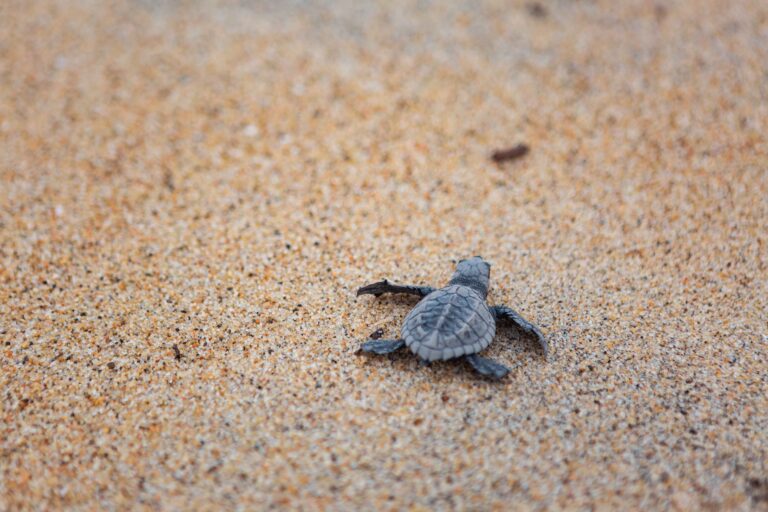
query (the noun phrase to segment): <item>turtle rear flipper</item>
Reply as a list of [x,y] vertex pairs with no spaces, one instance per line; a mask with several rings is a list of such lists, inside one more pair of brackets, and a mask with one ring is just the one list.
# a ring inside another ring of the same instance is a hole
[[500,379],[507,375],[511,370],[507,367],[490,359],[481,357],[476,354],[472,354],[465,356],[465,358],[477,372],[485,376],[496,379]]

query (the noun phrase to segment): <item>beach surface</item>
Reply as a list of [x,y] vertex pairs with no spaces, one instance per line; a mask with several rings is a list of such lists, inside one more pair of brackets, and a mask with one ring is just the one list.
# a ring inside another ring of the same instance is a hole
[[[601,1],[359,2],[9,1],[0,2],[0,510],[164,510],[295,509],[309,510],[531,510],[536,509],[767,510],[768,503],[768,4],[764,1]],[[549,356],[514,329],[501,329],[484,354],[513,368],[502,382],[483,380],[462,360],[421,365],[408,350],[380,358],[359,355],[359,344],[378,329],[392,339],[417,298],[354,296],[357,287],[385,278],[402,283],[443,286],[459,260],[478,254],[492,262],[490,302],[508,304],[541,327],[550,345]],[[490,155],[521,143],[530,147],[526,156],[496,164]]]

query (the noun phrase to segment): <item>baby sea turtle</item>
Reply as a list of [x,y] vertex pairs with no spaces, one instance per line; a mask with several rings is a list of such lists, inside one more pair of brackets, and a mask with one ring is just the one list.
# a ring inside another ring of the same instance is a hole
[[426,286],[395,285],[385,280],[358,288],[357,295],[371,294],[377,296],[386,293],[399,293],[415,295],[423,298],[406,317],[401,330],[401,338],[394,340],[369,340],[362,344],[361,351],[379,354],[388,354],[406,346],[422,359],[428,362],[463,357],[482,375],[498,379],[504,377],[510,370],[504,365],[476,355],[490,344],[495,334],[497,321],[506,320],[537,340],[543,349],[546,357],[548,350],[547,342],[539,329],[510,308],[504,305],[488,306],[486,302],[489,286],[490,264],[478,256],[459,262],[448,286],[438,289]]

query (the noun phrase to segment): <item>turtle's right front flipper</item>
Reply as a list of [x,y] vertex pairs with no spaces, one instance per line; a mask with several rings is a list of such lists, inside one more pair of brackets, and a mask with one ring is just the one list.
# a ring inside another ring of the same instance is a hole
[[548,344],[546,339],[538,327],[534,324],[526,320],[518,313],[514,310],[504,305],[498,305],[490,308],[491,312],[497,320],[506,320],[510,321],[525,333],[533,337],[538,341],[544,352],[545,357],[548,355]]
[[428,286],[396,285],[391,283],[385,279],[385,280],[367,285],[362,287],[357,290],[357,296],[367,294],[371,294],[378,297],[384,293],[395,293],[415,295],[423,298],[431,293],[436,289]]

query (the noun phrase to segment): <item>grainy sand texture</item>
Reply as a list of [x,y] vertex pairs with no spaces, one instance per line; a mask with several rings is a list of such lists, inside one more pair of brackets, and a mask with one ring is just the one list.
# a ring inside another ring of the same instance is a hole
[[[226,509],[457,510],[766,510],[768,500],[768,3],[762,0],[610,1],[333,2],[5,0],[0,3],[0,510],[221,510]],[[416,299],[405,297],[354,297],[356,287],[385,278],[405,283],[443,285],[459,259],[480,254],[493,263],[490,302],[510,305],[539,325],[549,340],[550,356],[512,329],[502,329],[484,354],[514,368],[500,384],[479,378],[462,360],[422,366],[408,350],[380,358],[358,355],[359,343],[379,328],[391,339]],[[531,150],[519,159],[496,164],[492,153],[524,142]]]

